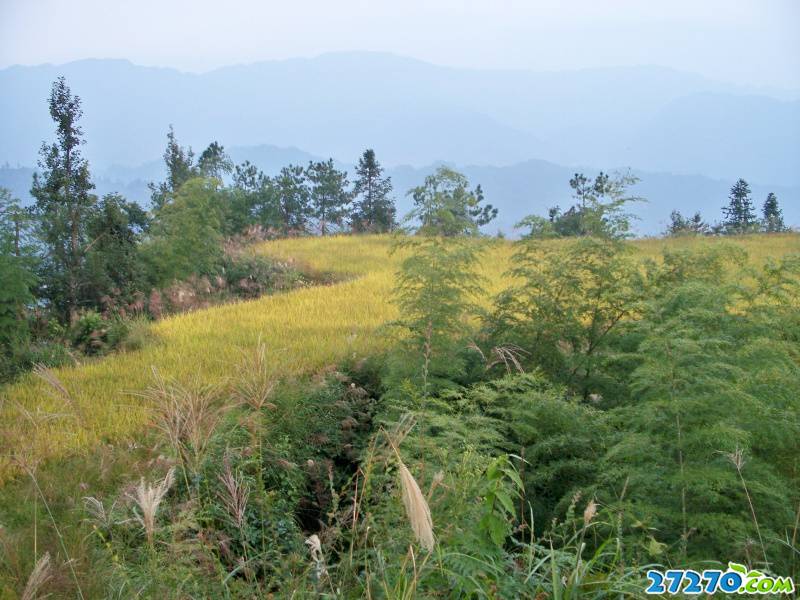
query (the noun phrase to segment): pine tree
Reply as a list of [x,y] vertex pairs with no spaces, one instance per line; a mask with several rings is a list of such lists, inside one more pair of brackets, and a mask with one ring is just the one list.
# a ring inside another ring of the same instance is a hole
[[214,141],[202,152],[198,160],[197,168],[200,174],[206,177],[214,177],[221,180],[225,175],[233,172],[233,164],[230,158],[225,151],[223,146]]
[[306,171],[302,166],[290,165],[281,169],[280,173],[275,177],[274,181],[277,197],[277,205],[282,231],[285,235],[290,234],[304,233],[308,226],[308,222],[311,215],[310,192]]
[[228,218],[229,233],[237,233],[254,224],[259,225],[267,230],[281,228],[281,219],[277,188],[274,180],[266,175],[254,165],[247,160],[240,164],[235,166],[232,189],[230,208]]
[[769,233],[781,232],[786,231],[786,228],[783,219],[782,211],[779,206],[776,195],[770,191],[765,201],[762,209],[763,219],[762,224],[765,231]]
[[35,172],[31,192],[36,200],[35,210],[40,222],[40,234],[46,249],[43,278],[45,294],[50,301],[71,323],[76,319],[81,290],[82,271],[85,263],[85,249],[87,243],[86,224],[96,202],[96,197],[90,193],[94,186],[91,182],[88,161],[82,157],[81,150],[83,132],[78,122],[82,115],[81,102],[79,96],[73,96],[63,76],[53,83],[49,100],[50,115],[56,124],[57,142],[50,145],[43,143],[40,152],[39,166],[42,170],[41,174]]
[[391,177],[383,177],[383,169],[376,159],[374,150],[368,148],[362,155],[356,170],[357,178],[354,183],[353,196],[357,198],[352,215],[352,226],[355,231],[380,233],[392,230],[396,223],[395,219],[396,211],[394,201],[389,195],[392,190]]
[[700,212],[696,212],[689,221],[688,225],[691,232],[695,234],[707,234],[709,230],[709,226],[702,218]]
[[313,209],[313,215],[318,221],[321,234],[325,236],[331,225],[340,226],[346,218],[349,205],[352,199],[351,193],[347,189],[349,185],[346,172],[337,170],[334,165],[333,159],[327,161],[317,162],[311,162],[307,169],[307,176],[311,184],[310,193],[311,205]]
[[484,198],[480,185],[473,191],[469,190],[469,182],[465,176],[447,167],[439,167],[434,174],[426,177],[423,185],[412,189],[408,193],[413,199],[415,207],[406,220],[419,221],[417,232],[423,235],[439,235],[448,237],[461,236],[473,236],[479,234],[479,227],[488,223],[497,216],[497,209],[489,205],[482,205]]
[[690,218],[684,217],[679,211],[675,210],[670,214],[670,224],[667,229],[666,234],[671,236],[690,235],[699,235],[708,233],[709,229],[708,224],[703,221],[701,214],[697,212]]
[[199,174],[197,168],[194,164],[194,154],[191,148],[184,148],[178,144],[172,125],[170,125],[167,137],[167,147],[163,156],[167,171],[167,180],[158,184],[152,183],[148,185],[150,190],[153,207],[159,209],[170,201],[182,184]]
[[634,217],[624,209],[628,203],[645,200],[629,192],[629,188],[640,180],[630,173],[617,173],[613,177],[601,171],[593,181],[581,173],[576,173],[569,181],[576,203],[563,212],[558,205],[549,209],[547,219],[532,215],[522,220],[518,226],[531,228],[526,237],[566,237],[589,236],[607,238],[624,238],[629,236],[631,221]]
[[751,191],[747,182],[740,178],[731,189],[729,197],[729,205],[723,208],[723,212],[725,217],[723,224],[727,233],[732,234],[741,234],[754,231],[758,223],[756,217],[751,197]]

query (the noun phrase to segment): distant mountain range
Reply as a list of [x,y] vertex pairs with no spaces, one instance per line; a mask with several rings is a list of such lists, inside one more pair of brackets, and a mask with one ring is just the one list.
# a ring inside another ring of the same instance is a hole
[[331,53],[310,59],[283,60],[228,67],[200,74],[137,66],[122,60],[83,60],[62,65],[16,66],[0,70],[0,162],[33,166],[41,140],[53,137],[46,101],[51,82],[63,73],[74,92],[83,98],[87,158],[100,170],[144,164],[162,153],[167,127],[172,122],[180,141],[200,149],[215,139],[230,148],[269,145],[301,148],[313,154],[353,162],[365,146],[373,147],[386,166],[410,165],[419,168],[443,159],[461,165],[512,166],[534,159],[606,169],[617,166],[683,175],[698,175],[729,181],[741,176],[754,183],[775,186],[800,186],[800,103],[796,92],[756,89],[713,81],[700,76],[659,67],[619,68],[556,72],[512,70],[475,70],[444,67],[383,53]]
[[[538,160],[530,160],[507,166],[477,166],[450,164],[467,175],[473,185],[481,183],[488,200],[500,209],[498,219],[485,228],[488,233],[500,231],[514,235],[513,225],[528,214],[546,215],[547,208],[558,204],[564,209],[573,202],[568,182],[576,168]],[[716,221],[721,218],[721,207],[727,203],[727,196],[733,181],[700,176],[661,173],[636,170],[635,174],[641,178],[634,191],[649,201],[630,207],[640,219],[634,224],[638,235],[660,234],[665,228],[672,208],[690,215],[699,210],[707,220]],[[165,174],[162,160],[151,160],[137,167],[112,166],[94,170],[95,191],[100,195],[116,191],[147,206],[149,202],[148,181],[162,181]],[[249,160],[269,174],[274,174],[283,166],[291,163],[304,165],[321,157],[298,149],[262,145],[251,147],[234,147],[227,150],[236,163]],[[393,181],[399,213],[403,216],[410,208],[411,203],[405,192],[419,184],[441,163],[433,163],[423,167],[401,166],[386,169]],[[759,207],[770,190],[777,194],[788,224],[800,227],[800,186],[775,186],[754,183],[752,187],[754,200]],[[26,203],[30,202],[29,192],[33,171],[31,167],[0,167],[0,186],[7,187]],[[353,173],[353,165],[339,161],[338,167]],[[582,169],[588,175],[595,175],[596,169]]]

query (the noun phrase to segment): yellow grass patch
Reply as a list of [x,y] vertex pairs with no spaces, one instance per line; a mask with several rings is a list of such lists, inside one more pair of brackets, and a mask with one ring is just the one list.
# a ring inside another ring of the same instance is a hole
[[[146,389],[151,381],[151,368],[155,366],[163,376],[185,381],[193,378],[203,383],[224,383],[241,360],[243,352],[254,350],[260,340],[266,346],[277,374],[281,377],[302,376],[350,357],[359,358],[383,349],[388,341],[375,333],[376,327],[398,316],[390,298],[399,257],[389,254],[390,236],[355,236],[282,240],[262,244],[256,251],[322,272],[332,272],[347,279],[339,283],[295,290],[290,292],[169,317],[151,326],[158,341],[137,351],[113,355],[75,367],[53,369],[73,400],[67,402],[33,374],[4,389],[0,398],[0,481],[14,473],[13,455],[29,460],[48,459],[83,451],[102,441],[120,441],[133,437],[149,419],[142,400],[130,393]],[[755,262],[800,251],[800,235],[784,235],[736,237],[732,241],[745,247]],[[496,241],[490,243],[480,266],[490,292],[497,293],[506,283],[502,277],[513,251],[510,242]],[[687,238],[670,240],[642,240],[633,244],[644,255],[657,256],[663,248],[718,242]]]

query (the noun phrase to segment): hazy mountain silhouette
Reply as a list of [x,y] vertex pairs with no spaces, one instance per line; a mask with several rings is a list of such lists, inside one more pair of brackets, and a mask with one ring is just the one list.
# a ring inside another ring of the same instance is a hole
[[695,75],[657,67],[602,69],[546,73],[517,70],[477,70],[448,68],[382,53],[336,53],[309,59],[296,59],[227,67],[201,74],[137,66],[122,60],[83,60],[59,66],[11,67],[0,71],[0,160],[33,166],[41,140],[52,138],[52,127],[45,102],[51,81],[63,73],[75,93],[84,98],[86,155],[97,168],[107,169],[114,165],[140,165],[162,154],[168,124],[174,124],[179,140],[200,150],[214,138],[228,147],[274,144],[353,162],[365,146],[373,146],[385,164],[422,166],[443,159],[459,164],[506,166],[536,158],[563,164],[614,165],[733,179],[742,176],[755,183],[800,185],[800,104],[791,93],[752,89],[717,82]]

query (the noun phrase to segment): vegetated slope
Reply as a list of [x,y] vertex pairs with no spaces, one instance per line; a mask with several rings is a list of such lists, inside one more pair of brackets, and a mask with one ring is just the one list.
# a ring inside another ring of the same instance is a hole
[[242,359],[242,351],[254,349],[260,340],[270,351],[270,362],[283,378],[309,373],[347,357],[368,355],[381,347],[382,339],[374,335],[375,328],[395,316],[392,306],[386,302],[393,273],[387,258],[387,238],[309,238],[266,244],[260,251],[288,256],[293,248],[303,260],[316,255],[325,259],[315,261],[309,266],[343,275],[370,273],[368,277],[351,279],[331,286],[312,287],[175,316],[152,324],[156,341],[140,350],[112,356],[82,365],[54,370],[71,396],[69,401],[31,375],[4,391],[2,407],[3,436],[0,481],[12,472],[11,453],[34,456],[30,458],[47,459],[82,450],[101,441],[123,439],[135,433],[147,419],[147,409],[135,394],[150,385],[153,367],[163,376],[185,380],[193,378],[205,383],[221,384]]
[[[327,366],[348,359],[358,359],[379,351],[389,343],[379,328],[396,317],[396,309],[390,302],[398,256],[391,253],[391,236],[313,237],[266,242],[255,250],[283,260],[293,260],[312,270],[333,273],[341,278],[340,283],[302,289],[245,302],[220,306],[168,318],[151,325],[156,340],[138,351],[114,355],[94,362],[53,370],[70,395],[68,399],[31,375],[2,391],[0,398],[0,421],[4,424],[0,441],[0,482],[14,474],[13,456],[36,460],[46,460],[85,451],[100,442],[133,439],[147,420],[147,406],[136,394],[151,384],[153,367],[163,376],[209,384],[224,385],[245,353],[263,342],[269,352],[269,361],[280,379],[312,374]],[[800,235],[786,234],[725,238],[745,247],[754,263],[800,250]],[[481,267],[490,295],[502,290],[513,245],[499,240],[488,243]],[[645,240],[632,243],[643,255],[656,256],[664,246],[694,246],[706,243],[718,243],[718,239],[681,238],[666,240]]]

